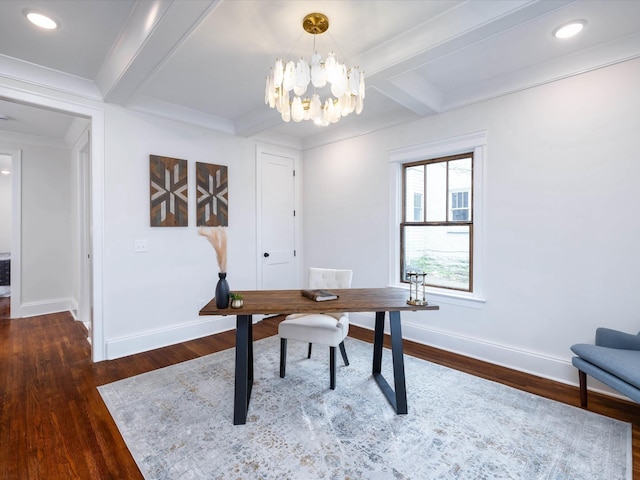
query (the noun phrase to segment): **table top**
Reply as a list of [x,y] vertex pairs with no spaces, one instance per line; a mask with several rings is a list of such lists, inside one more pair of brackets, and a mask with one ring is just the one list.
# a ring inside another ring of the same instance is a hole
[[421,310],[438,310],[439,306],[430,304],[421,306],[407,304],[409,292],[405,289],[393,287],[386,287],[382,288],[367,288],[327,289],[338,295],[339,299],[317,302],[301,295],[301,290],[279,290],[233,291],[243,295],[243,306],[238,308],[217,309],[214,298],[200,310],[199,315],[238,315],[271,314],[316,313],[343,312],[414,311]]

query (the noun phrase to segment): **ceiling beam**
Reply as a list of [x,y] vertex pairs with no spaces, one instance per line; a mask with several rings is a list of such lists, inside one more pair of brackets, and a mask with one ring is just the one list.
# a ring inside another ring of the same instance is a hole
[[385,82],[379,82],[374,88],[378,89],[381,93],[421,116],[426,116],[444,111],[442,107],[444,98],[443,93],[438,89],[419,75],[413,72],[409,72]]
[[150,1],[137,1],[112,50],[103,63],[96,78],[96,84],[106,102],[125,105],[130,98],[154,75],[206,17],[217,5],[221,0],[189,2],[170,0],[154,0]]

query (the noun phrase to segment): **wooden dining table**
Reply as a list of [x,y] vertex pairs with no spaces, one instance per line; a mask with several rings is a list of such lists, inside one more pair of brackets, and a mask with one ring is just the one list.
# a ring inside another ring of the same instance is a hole
[[[373,377],[397,414],[407,414],[407,402],[400,311],[439,310],[438,306],[433,304],[421,305],[407,304],[408,291],[402,288],[386,287],[382,288],[364,288],[330,289],[339,296],[334,300],[317,302],[301,295],[301,290],[271,290],[233,291],[243,296],[243,307],[236,309],[229,308],[217,309],[215,297],[200,310],[199,315],[236,315],[236,335],[234,409],[233,421],[235,425],[245,424],[250,401],[253,382],[253,346],[252,315],[263,314],[325,313],[338,312],[375,312],[375,324],[372,369]],[[385,318],[388,311],[394,381],[393,389],[381,373]]]

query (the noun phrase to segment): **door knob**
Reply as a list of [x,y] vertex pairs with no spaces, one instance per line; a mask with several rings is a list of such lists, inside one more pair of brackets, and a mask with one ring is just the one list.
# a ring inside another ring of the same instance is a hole
[[265,258],[269,257],[269,253],[267,252],[266,251],[263,255]]

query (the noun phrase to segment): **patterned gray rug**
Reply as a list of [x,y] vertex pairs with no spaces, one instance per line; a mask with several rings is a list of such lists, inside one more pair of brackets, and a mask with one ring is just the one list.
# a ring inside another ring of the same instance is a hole
[[[348,337],[345,343],[352,365],[344,368],[338,355],[337,389],[329,391],[328,350],[316,345],[312,359],[306,359],[306,344],[289,341],[287,378],[278,378],[279,339],[273,337],[255,343],[255,378],[247,425],[234,427],[232,420],[234,348],[107,385],[98,388],[145,478],[169,480],[198,479],[289,479],[304,480],[323,479],[358,480],[507,479],[600,480],[631,479],[631,425],[520,391],[405,355],[409,410],[408,415],[396,415],[371,376],[372,345]],[[390,352],[385,350],[384,365],[390,365]],[[391,382],[392,373],[383,372]]]

